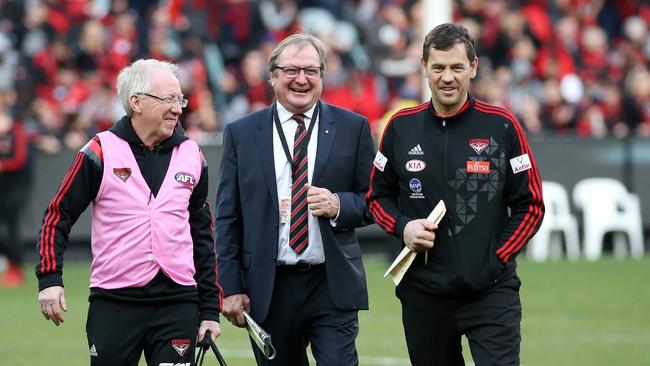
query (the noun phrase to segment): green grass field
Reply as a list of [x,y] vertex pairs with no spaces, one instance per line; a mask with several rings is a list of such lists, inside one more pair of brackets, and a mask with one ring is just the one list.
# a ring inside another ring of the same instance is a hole
[[[650,365],[650,257],[637,261],[620,261],[609,258],[596,262],[562,262],[534,263],[520,260],[519,272],[523,283],[521,292],[524,309],[521,359],[524,366],[543,366]],[[58,328],[41,317],[37,302],[37,289],[34,276],[30,274],[28,286],[18,289],[0,289],[0,365],[7,366],[61,365],[66,366],[87,365],[89,360],[84,331],[87,304],[88,262],[68,262],[65,268],[66,295],[69,307],[65,323]],[[392,282],[381,277],[389,264],[378,257],[366,257],[371,310],[360,313],[360,331],[358,346],[361,364],[365,366],[409,365],[400,319],[400,305],[395,297]],[[254,365],[248,341],[242,330],[224,324],[222,335],[217,342],[230,366]],[[471,357],[466,348],[466,362],[471,365]],[[211,359],[208,365],[217,365],[216,360]]]

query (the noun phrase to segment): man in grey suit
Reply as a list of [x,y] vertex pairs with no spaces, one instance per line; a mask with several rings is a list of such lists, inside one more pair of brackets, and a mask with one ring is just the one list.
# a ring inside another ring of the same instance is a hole
[[358,331],[358,310],[368,308],[367,288],[360,247],[354,229],[373,222],[365,207],[364,197],[368,189],[370,169],[374,155],[374,147],[367,118],[320,101],[325,69],[325,54],[322,42],[309,34],[294,34],[280,42],[270,56],[268,69],[276,100],[272,105],[229,124],[224,132],[224,146],[217,197],[216,220],[216,237],[219,277],[225,295],[222,314],[235,325],[244,326],[244,309],[271,334],[278,355],[270,362],[253,346],[258,365],[308,365],[306,346],[311,345],[313,355],[319,365],[359,365],[355,342]]

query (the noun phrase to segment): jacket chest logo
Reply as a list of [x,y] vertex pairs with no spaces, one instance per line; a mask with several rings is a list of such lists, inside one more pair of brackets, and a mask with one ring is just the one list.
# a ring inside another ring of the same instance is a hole
[[406,170],[410,172],[418,172],[424,170],[426,166],[425,162],[421,160],[414,159],[406,162],[405,167]]
[[175,174],[175,180],[182,185],[189,189],[193,188],[196,182],[196,178],[192,174],[185,172],[179,172]]
[[485,174],[489,174],[490,172],[490,162],[486,161],[467,161],[466,164],[466,173]]
[[126,182],[130,176],[131,174],[131,169],[129,168],[113,168],[113,172],[118,178],[124,182]]
[[470,139],[469,142],[470,147],[479,155],[489,146],[490,142],[488,139]]

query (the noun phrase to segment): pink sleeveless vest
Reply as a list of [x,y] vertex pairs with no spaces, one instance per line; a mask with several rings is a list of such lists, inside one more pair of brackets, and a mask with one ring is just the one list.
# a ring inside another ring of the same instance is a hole
[[191,140],[186,140],[174,148],[168,170],[157,196],[150,195],[150,189],[142,175],[128,143],[107,130],[98,134],[103,151],[104,169],[101,185],[93,205],[92,234],[92,257],[90,287],[113,289],[144,286],[153,279],[160,268],[175,282],[181,285],[196,285],[194,278],[193,242],[190,233],[188,205],[193,189],[201,174],[201,156],[197,144]]

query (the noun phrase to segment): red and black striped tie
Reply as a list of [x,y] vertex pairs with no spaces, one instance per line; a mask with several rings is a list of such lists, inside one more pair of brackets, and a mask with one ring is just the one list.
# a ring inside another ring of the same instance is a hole
[[307,191],[304,185],[308,183],[308,159],[307,155],[308,143],[307,132],[304,121],[305,116],[301,114],[291,116],[299,124],[295,133],[293,155],[291,216],[290,239],[289,245],[297,254],[301,254],[308,246],[308,220]]

